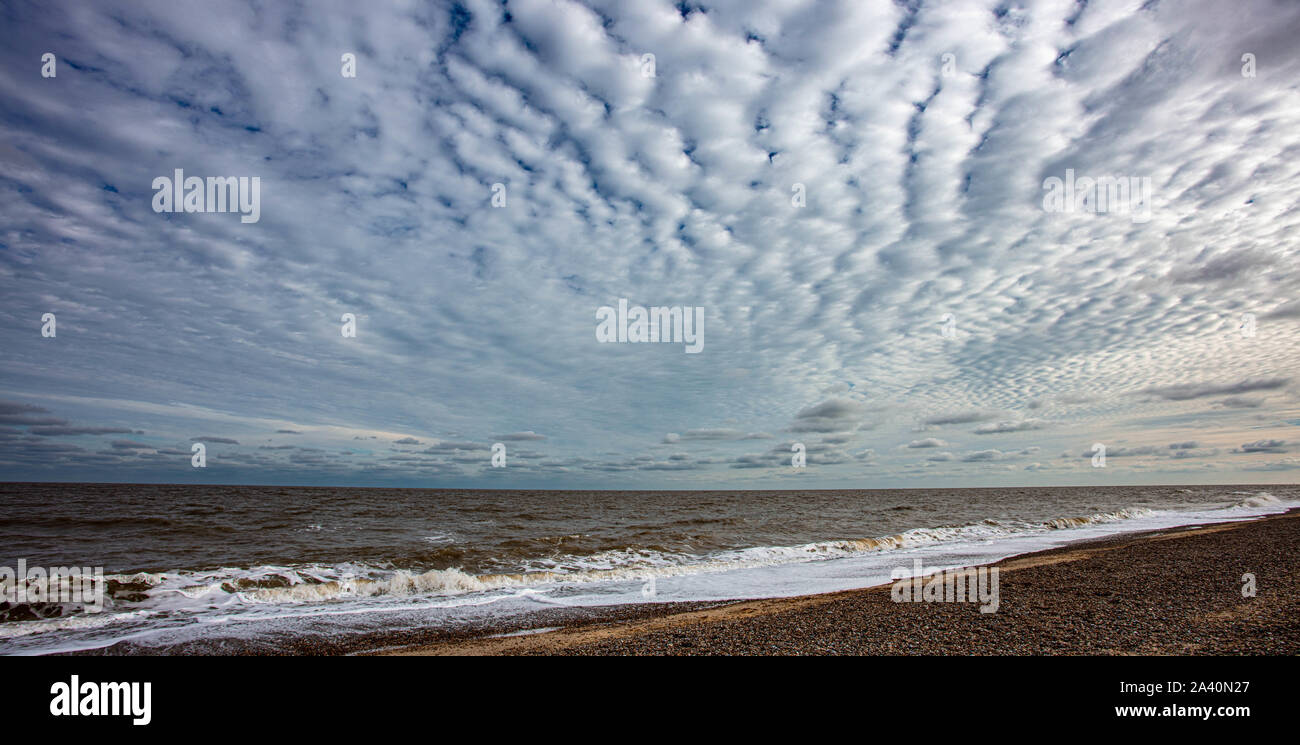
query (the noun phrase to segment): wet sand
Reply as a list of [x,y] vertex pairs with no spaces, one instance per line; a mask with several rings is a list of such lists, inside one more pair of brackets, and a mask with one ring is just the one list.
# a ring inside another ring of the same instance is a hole
[[[1300,514],[1300,510],[1253,521],[1177,528],[1109,538],[1007,559],[992,565],[999,568],[1000,605],[996,613],[982,614],[975,603],[893,603],[888,586],[821,595],[715,604],[636,605],[609,609],[578,609],[546,619],[530,618],[530,629],[506,628],[451,635],[425,642],[373,638],[351,652],[408,655],[793,655],[823,654],[946,655],[1195,655],[1300,654]],[[1255,575],[1256,597],[1242,597],[1243,574]]]

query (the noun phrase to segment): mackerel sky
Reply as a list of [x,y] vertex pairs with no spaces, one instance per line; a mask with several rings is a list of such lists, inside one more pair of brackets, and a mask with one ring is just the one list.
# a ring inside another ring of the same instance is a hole
[[[0,19],[0,479],[556,488],[777,488],[1295,482],[1300,465],[1300,173],[1300,3],[1258,0],[817,2],[806,0],[215,3],[208,2],[4,2]],[[703,307],[703,349],[687,355],[681,343],[598,343],[597,308],[634,305]],[[259,177],[260,215],[154,212],[154,180],[180,169],[188,176]],[[1149,221],[1129,214],[1045,211],[1045,180],[1066,175],[1150,179]],[[491,443],[506,445],[507,467],[491,467]],[[206,468],[191,467],[191,443],[206,445]],[[791,467],[792,444],[806,446],[807,468]],[[340,333],[344,313],[356,315],[356,338]],[[1094,443],[1106,445],[1105,468],[1093,467]],[[55,337],[42,335],[44,314],[56,315]],[[355,54],[355,77],[344,76],[343,54]],[[42,76],[44,54],[55,57],[55,76]]]

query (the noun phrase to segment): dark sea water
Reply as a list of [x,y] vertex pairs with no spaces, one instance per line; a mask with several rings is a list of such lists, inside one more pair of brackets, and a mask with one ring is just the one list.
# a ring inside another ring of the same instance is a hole
[[937,565],[966,565],[1100,535],[1187,523],[1249,518],[1300,504],[1300,486],[1109,487],[735,492],[573,492],[74,484],[0,484],[0,566],[102,567],[108,589],[102,613],[88,613],[75,603],[0,603],[0,653],[27,653],[103,646],[128,637],[139,643],[173,643],[198,633],[259,634],[312,625],[302,618],[330,618],[330,633],[346,633],[345,617],[370,627],[379,622],[435,624],[546,607],[792,595],[880,584],[916,556]]

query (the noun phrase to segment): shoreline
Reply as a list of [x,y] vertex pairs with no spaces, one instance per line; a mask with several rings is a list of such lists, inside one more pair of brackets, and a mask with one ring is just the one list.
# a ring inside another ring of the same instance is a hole
[[[816,595],[706,603],[648,604],[583,609],[572,618],[537,619],[538,623],[422,643],[378,645],[351,653],[390,656],[491,655],[934,654],[1300,654],[1300,551],[1300,510],[1239,522],[1205,523],[1107,537],[1007,558],[984,566],[1000,569],[1002,605],[997,613],[982,615],[976,603],[894,603],[888,585]],[[1242,597],[1242,575],[1255,574],[1257,596]]]
[[[1200,523],[1089,539],[976,565],[1000,569],[1000,611],[983,616],[975,603],[892,603],[889,584],[825,593],[776,598],[554,607],[483,624],[383,628],[348,634],[278,634],[259,637],[206,637],[162,646],[125,640],[103,647],[47,653],[56,656],[185,655],[310,656],[806,654],[922,655],[947,654],[1300,654],[1300,551],[1300,507],[1288,512],[1240,521]],[[1166,628],[1195,626],[1199,609],[1224,621],[1246,616],[1272,625],[1265,638],[1211,629],[1204,641],[1160,636]],[[1247,602],[1240,594],[1242,573],[1257,575],[1258,597]]]

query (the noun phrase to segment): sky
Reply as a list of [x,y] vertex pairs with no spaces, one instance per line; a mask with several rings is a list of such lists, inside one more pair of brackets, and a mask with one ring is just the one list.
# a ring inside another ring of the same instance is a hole
[[[1266,1],[803,0],[215,3],[5,2],[0,14],[0,480],[598,489],[772,489],[1179,483],[1289,483],[1300,480],[1300,263],[1300,3]],[[627,306],[684,308],[698,337],[646,343],[601,336],[601,309]],[[189,177],[257,178],[257,209],[214,211],[200,188],[194,212],[161,203],[177,168]],[[1089,178],[1129,184],[1130,192],[1087,198]]]

